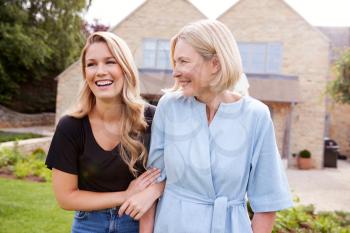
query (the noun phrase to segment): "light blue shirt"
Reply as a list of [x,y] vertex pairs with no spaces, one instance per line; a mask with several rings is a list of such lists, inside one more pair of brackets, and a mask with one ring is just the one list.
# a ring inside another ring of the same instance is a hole
[[151,142],[148,165],[162,169],[161,180],[166,180],[165,192],[158,202],[154,229],[154,233],[247,233],[252,232],[251,225],[247,212],[246,201],[247,196],[254,212],[260,212],[275,211],[290,207],[292,203],[287,181],[276,144],[274,129],[268,107],[260,101],[248,96],[242,97],[239,101],[232,103],[221,103],[212,121],[208,127],[205,103],[198,102],[194,97],[183,97],[180,92],[168,92],[160,100],[153,121]]

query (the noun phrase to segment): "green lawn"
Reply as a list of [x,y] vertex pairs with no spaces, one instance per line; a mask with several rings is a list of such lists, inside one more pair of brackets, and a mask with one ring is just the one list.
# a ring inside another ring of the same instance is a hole
[[32,138],[36,138],[43,137],[42,135],[30,133],[22,133],[8,132],[0,131],[0,143],[3,142],[19,140],[29,139]]
[[[66,233],[70,232],[71,224],[73,217],[73,212],[61,210],[57,205],[52,192],[50,182],[44,183],[40,183],[18,180],[0,178],[0,233]],[[297,232],[304,233],[308,232],[329,233],[350,233],[350,213],[340,212],[327,212],[315,214],[313,206],[294,206],[296,207],[278,212],[274,232],[283,233],[292,233]]]
[[65,211],[59,208],[56,203],[51,187],[51,183],[38,183],[26,181],[0,178],[0,232],[3,233],[61,233],[70,232],[71,223],[73,218],[73,212]]

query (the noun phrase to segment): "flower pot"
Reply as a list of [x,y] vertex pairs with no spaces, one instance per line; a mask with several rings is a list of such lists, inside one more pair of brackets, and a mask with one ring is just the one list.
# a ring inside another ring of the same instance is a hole
[[309,169],[313,168],[313,166],[312,159],[310,158],[304,158],[298,157],[298,168],[301,169]]

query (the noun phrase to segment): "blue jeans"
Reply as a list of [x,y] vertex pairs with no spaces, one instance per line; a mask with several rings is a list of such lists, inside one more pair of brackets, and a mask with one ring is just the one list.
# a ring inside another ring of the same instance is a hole
[[119,217],[117,212],[119,208],[112,208],[110,209],[101,210],[95,211],[76,211],[74,217],[72,228],[72,233],[139,233],[139,222],[124,214],[122,217]]

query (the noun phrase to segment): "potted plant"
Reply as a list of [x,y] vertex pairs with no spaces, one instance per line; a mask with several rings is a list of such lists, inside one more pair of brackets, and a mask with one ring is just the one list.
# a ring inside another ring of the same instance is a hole
[[300,150],[297,162],[298,164],[299,169],[311,169],[313,166],[311,156],[311,152],[305,149],[301,151]]

